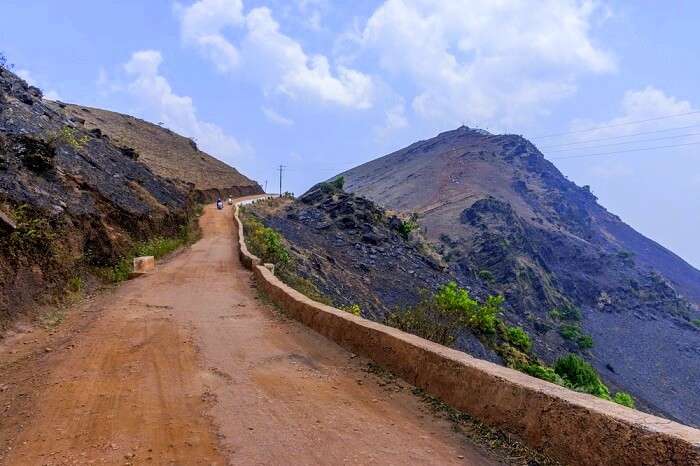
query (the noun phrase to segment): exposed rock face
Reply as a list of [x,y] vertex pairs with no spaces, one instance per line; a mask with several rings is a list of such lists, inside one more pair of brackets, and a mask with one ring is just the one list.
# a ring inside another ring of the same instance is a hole
[[55,105],[62,107],[78,127],[109,137],[113,144],[119,147],[124,155],[145,164],[157,175],[187,184],[192,184],[199,201],[206,202],[213,201],[217,197],[236,197],[263,193],[259,184],[239,173],[236,169],[200,150],[193,140],[179,135],[168,129],[131,116],[105,110],[70,104],[56,103]]
[[[589,359],[611,386],[629,391],[638,399],[638,405],[689,424],[700,425],[700,357],[700,329],[692,322],[700,317],[700,272],[669,251],[635,231],[601,206],[587,187],[582,188],[567,180],[531,143],[519,136],[490,134],[462,127],[406,148],[343,173],[346,189],[391,209],[418,214],[421,226],[447,260],[461,284],[475,288],[475,280],[491,292],[504,294],[507,302],[506,319],[527,329],[534,336],[536,353],[549,362],[566,351],[577,351]],[[581,347],[576,337],[563,338],[565,322],[551,317],[550,310],[572,307],[581,308],[580,332],[593,336],[593,348]]]
[[79,274],[84,267],[110,265],[137,239],[144,239],[156,234],[175,235],[187,221],[191,202],[189,188],[156,175],[145,165],[128,156],[100,132],[84,130],[57,105],[42,100],[41,93],[7,70],[0,69],[0,209],[3,213],[0,231],[0,328],[38,300],[44,300],[63,289],[68,279]]
[[[420,300],[422,292],[432,292],[453,278],[453,272],[433,253],[417,240],[407,240],[398,232],[401,221],[366,199],[338,190],[324,189],[323,185],[317,185],[296,201],[289,201],[280,209],[258,204],[250,208],[266,225],[278,229],[290,244],[297,273],[315,284],[324,296],[332,300],[333,304],[339,307],[359,305],[364,317],[383,322],[387,314],[400,308],[413,305]],[[457,346],[484,359],[501,362],[500,357],[471,333],[466,330],[458,339]],[[482,297],[486,291],[476,282],[471,291]]]

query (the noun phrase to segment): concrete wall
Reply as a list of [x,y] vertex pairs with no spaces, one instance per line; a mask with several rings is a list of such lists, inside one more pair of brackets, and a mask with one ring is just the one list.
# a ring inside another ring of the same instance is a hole
[[261,290],[288,314],[345,348],[369,358],[432,395],[490,425],[513,434],[532,447],[566,464],[599,465],[700,465],[700,430],[695,429],[588,395],[575,392],[510,369],[485,361],[392,328],[313,301],[281,282],[247,250],[236,208],[235,220],[239,230],[239,249],[242,262],[251,269]]

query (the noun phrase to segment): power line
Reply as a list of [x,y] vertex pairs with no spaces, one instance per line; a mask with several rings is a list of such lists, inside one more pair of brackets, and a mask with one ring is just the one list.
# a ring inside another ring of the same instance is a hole
[[587,144],[585,143],[604,141],[650,134],[653,134],[671,131],[689,129],[699,127],[700,125],[695,124],[693,125],[685,126],[668,128],[656,130],[634,133],[623,135],[612,136],[601,138],[591,139],[567,143],[548,146],[543,146],[539,148],[543,150],[548,149],[562,147],[566,147],[574,145]]
[[635,124],[661,120],[671,118],[696,114],[700,114],[700,111],[691,111],[693,112],[688,112],[640,120],[626,122],[615,124],[596,127],[580,130],[544,135],[533,137],[533,139],[539,139],[582,133],[600,130],[600,129],[604,129],[625,126]]
[[700,136],[700,133],[688,133],[686,134],[668,136],[656,138],[645,139],[612,143],[590,146],[571,148],[562,149],[554,150],[548,150],[547,153],[555,153],[572,151],[592,149],[615,146],[630,144],[634,144],[657,141],[662,140],[679,138],[683,137]]
[[680,144],[670,145],[650,147],[608,152],[590,154],[576,155],[567,156],[559,157],[554,157],[550,159],[552,160],[570,159],[577,158],[585,158],[590,157],[612,155],[624,153],[643,151],[671,148],[688,146],[700,144],[700,141],[696,142],[686,143]]

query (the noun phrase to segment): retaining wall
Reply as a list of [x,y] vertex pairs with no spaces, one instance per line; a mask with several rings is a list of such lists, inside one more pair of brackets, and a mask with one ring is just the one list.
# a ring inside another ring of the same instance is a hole
[[532,447],[566,464],[587,465],[700,465],[700,430],[695,429],[588,395],[582,394],[466,354],[314,301],[281,282],[246,247],[236,205],[235,218],[239,233],[239,253],[243,264],[252,271],[261,290],[288,314],[341,346],[375,361],[410,383],[490,425],[513,434]]

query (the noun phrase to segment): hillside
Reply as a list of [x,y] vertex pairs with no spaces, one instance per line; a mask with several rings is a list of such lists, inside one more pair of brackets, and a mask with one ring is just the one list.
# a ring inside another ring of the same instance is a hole
[[[568,351],[576,351],[589,359],[610,385],[630,391],[644,407],[689,424],[700,425],[700,396],[695,389],[700,378],[700,321],[700,272],[666,249],[638,233],[602,207],[587,187],[580,188],[563,176],[531,143],[517,135],[494,135],[462,126],[342,173],[347,190],[393,210],[417,214],[422,229],[448,263],[461,285],[474,287],[475,283],[506,298],[506,321],[521,326],[535,336],[534,351],[547,362]],[[573,310],[576,320],[562,319],[562,310]]]
[[98,129],[110,138],[115,145],[129,150],[133,149],[139,160],[149,167],[156,175],[193,184],[201,200],[213,200],[216,196],[233,197],[262,193],[261,187],[255,182],[241,174],[236,169],[200,150],[193,140],[179,135],[168,129],[131,116],[105,110],[70,104],[58,103],[75,123],[89,130]]
[[[181,179],[167,179],[143,163],[151,154],[141,157],[137,151],[109,137],[105,132],[85,125],[62,104],[44,100],[40,89],[31,86],[10,71],[0,67],[0,330],[4,329],[19,316],[28,313],[35,317],[44,309],[52,308],[71,292],[79,291],[98,273],[110,274],[113,267],[123,262],[137,245],[156,237],[182,241],[189,235],[193,223],[196,198],[203,196],[184,183],[200,175],[194,169]],[[242,191],[260,189],[232,169],[222,167],[217,183],[242,183]],[[120,137],[139,143],[145,139],[141,130],[150,124],[143,123],[133,138],[127,132]],[[170,149],[187,139],[172,134]],[[99,111],[100,116],[110,113]]]

